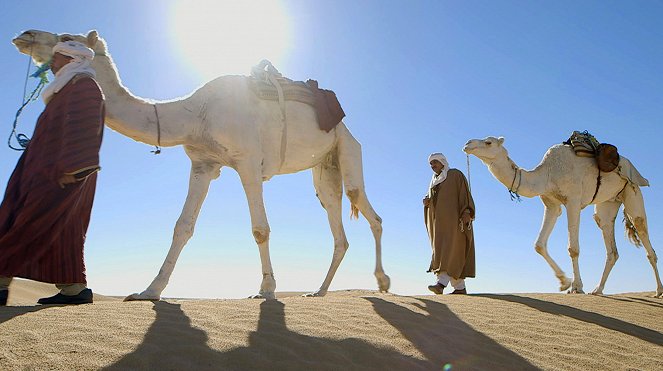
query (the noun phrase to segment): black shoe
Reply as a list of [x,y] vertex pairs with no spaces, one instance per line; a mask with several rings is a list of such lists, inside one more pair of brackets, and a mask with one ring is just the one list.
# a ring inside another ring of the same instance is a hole
[[76,295],[70,296],[59,293],[51,297],[43,298],[39,299],[38,302],[40,304],[84,304],[93,302],[93,294],[90,288],[86,288]]
[[440,295],[442,294],[445,287],[445,286],[438,282],[436,285],[429,285],[428,288],[430,291],[438,295]]
[[456,289],[450,294],[455,294],[466,295],[467,293],[466,289],[465,288],[463,289]]
[[0,292],[0,306],[6,306],[6,302],[7,304],[9,290],[3,290],[1,291]]

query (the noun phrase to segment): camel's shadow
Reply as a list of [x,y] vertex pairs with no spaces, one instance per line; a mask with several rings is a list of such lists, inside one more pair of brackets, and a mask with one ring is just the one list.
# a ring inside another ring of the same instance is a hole
[[599,314],[582,310],[577,308],[532,298],[513,295],[481,294],[477,296],[523,304],[540,311],[556,315],[561,315],[597,325],[605,328],[623,333],[657,345],[663,345],[663,335],[659,332],[617,319]]
[[156,318],[137,349],[105,369],[110,370],[139,369],[153,369],[167,365],[167,369],[208,370],[228,369],[289,370],[332,370],[401,369],[405,370],[418,369],[431,369],[431,364],[422,360],[406,356],[389,349],[379,348],[363,340],[352,338],[337,340],[305,335],[289,330],[285,322],[284,304],[278,301],[266,301],[260,304],[260,312],[256,331],[252,332],[248,338],[248,346],[222,352],[211,348],[208,344],[208,336],[206,332],[192,326],[190,320],[178,304],[160,301],[154,303]]
[[432,300],[419,299],[423,304],[416,303],[415,306],[426,312],[426,314],[418,313],[395,303],[373,297],[366,297],[373,305],[375,311],[384,319],[395,328],[421,352],[430,363],[429,368],[441,369],[447,365],[452,369],[505,370],[532,370],[539,369],[517,354],[501,345],[482,333],[477,331],[455,315],[446,305]]

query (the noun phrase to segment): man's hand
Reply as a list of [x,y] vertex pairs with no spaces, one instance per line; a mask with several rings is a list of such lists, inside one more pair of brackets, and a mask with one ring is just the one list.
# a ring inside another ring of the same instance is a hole
[[430,203],[430,198],[426,197],[423,199],[423,203],[424,207],[428,207]]
[[461,219],[462,223],[466,225],[470,223],[472,220],[472,219],[469,212],[464,212],[461,217]]
[[65,174],[57,181],[61,188],[64,188],[65,186],[66,185],[74,183],[78,182],[77,181],[77,179],[73,176],[75,175]]

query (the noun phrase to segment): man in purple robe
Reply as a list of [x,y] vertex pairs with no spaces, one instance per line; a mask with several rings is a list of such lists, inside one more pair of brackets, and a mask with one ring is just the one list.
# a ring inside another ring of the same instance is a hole
[[33,136],[10,178],[0,209],[0,305],[6,305],[11,278],[18,277],[55,284],[60,291],[56,296],[39,299],[39,304],[80,304],[93,302],[93,293],[87,286],[83,254],[83,249],[94,197],[99,163],[99,151],[102,139],[104,118],[104,97],[94,78],[96,74],[90,65],[95,53],[83,44],[75,41],[64,41],[55,45],[51,67],[56,79],[41,93],[46,106],[37,122]]

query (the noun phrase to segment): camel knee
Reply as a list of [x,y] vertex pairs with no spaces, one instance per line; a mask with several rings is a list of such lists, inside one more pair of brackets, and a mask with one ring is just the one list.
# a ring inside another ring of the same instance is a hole
[[617,251],[615,250],[612,251],[607,253],[607,261],[613,264],[619,259],[619,255]]
[[253,230],[253,236],[257,244],[261,244],[267,241],[269,238],[270,231],[268,227],[254,227]]
[[574,246],[569,246],[568,251],[570,257],[573,258],[577,258],[579,255],[579,248]]
[[195,227],[194,223],[188,220],[184,220],[180,219],[176,223],[174,231],[174,239],[182,240],[185,243],[191,238],[194,232]]
[[649,250],[646,255],[648,260],[653,264],[656,265],[658,260],[655,251],[652,250],[650,254]]
[[640,236],[644,236],[648,234],[647,227],[647,225],[645,219],[641,217],[636,217],[633,222],[633,224],[637,231]]
[[344,253],[349,249],[349,245],[348,241],[344,239],[345,240],[337,240],[335,241],[334,248],[335,252],[339,252]]
[[537,244],[539,243],[535,244],[535,250],[538,254],[542,255],[545,255],[547,250],[546,246],[542,244]]

